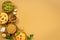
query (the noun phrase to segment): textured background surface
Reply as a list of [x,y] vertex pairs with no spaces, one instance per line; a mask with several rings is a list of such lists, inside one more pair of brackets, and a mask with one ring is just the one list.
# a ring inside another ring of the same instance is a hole
[[[17,22],[17,25],[19,29],[24,29],[24,31],[29,35],[29,34],[33,33],[35,36],[34,37],[33,40],[60,40],[60,0],[11,0],[16,6],[18,10],[17,14],[18,22]],[[0,13],[1,11],[3,12],[1,6],[2,4],[5,0],[0,0]],[[4,40],[2,37],[0,37],[0,40]],[[0,34],[1,34],[1,33]],[[1,36],[1,35],[0,35]]]

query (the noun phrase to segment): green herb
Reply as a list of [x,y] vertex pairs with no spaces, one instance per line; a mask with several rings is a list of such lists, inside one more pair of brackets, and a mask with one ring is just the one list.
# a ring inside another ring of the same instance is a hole
[[32,34],[29,35],[31,36],[28,36],[27,40],[32,40],[32,39],[34,35]]
[[20,33],[21,32],[17,31],[16,34],[19,35]]
[[12,40],[13,36],[12,38],[12,34],[11,36],[10,34],[6,36],[6,39],[11,40]]

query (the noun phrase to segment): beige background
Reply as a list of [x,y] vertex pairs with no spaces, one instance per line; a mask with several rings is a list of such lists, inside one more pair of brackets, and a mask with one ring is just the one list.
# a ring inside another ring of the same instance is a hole
[[[17,14],[18,22],[17,22],[17,25],[19,29],[24,29],[24,30],[28,35],[32,33],[34,34],[34,37],[33,40],[60,40],[60,1],[59,0],[11,0],[15,4],[18,10]],[[0,0],[0,13],[2,11],[1,5],[2,5],[3,2],[4,2],[5,0]],[[4,40],[2,37],[0,37],[0,40]],[[1,36],[1,35],[0,35]]]

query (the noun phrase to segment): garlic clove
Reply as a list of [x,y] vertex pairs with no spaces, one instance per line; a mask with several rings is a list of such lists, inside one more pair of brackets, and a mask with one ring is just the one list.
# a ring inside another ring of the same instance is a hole
[[14,9],[14,12],[18,11],[16,10],[18,9]]
[[6,37],[6,34],[4,33],[3,32],[2,37]]
[[16,14],[16,12],[13,12],[13,14]]
[[3,27],[2,28],[0,31],[1,32],[5,32],[5,29],[7,28]]

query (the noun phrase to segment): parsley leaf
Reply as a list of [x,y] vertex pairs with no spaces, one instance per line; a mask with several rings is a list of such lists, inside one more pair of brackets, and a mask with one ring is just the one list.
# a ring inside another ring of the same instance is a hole
[[6,36],[6,40],[7,39],[11,40],[13,38],[12,35],[11,36],[10,34]]
[[31,34],[29,34],[31,35],[27,37],[27,40],[32,40],[33,36],[35,35]]
[[19,35],[20,33],[21,32],[17,31],[16,34]]

